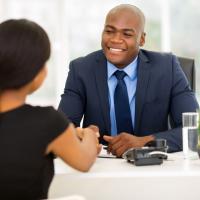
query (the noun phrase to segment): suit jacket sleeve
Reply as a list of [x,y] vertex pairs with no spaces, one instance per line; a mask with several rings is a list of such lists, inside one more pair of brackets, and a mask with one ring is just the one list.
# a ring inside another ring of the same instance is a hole
[[190,87],[188,82],[184,74],[176,57],[174,56],[173,55],[172,64],[172,83],[171,96],[169,112],[174,125],[173,128],[167,131],[156,133],[155,136],[157,138],[162,138],[167,140],[169,148],[168,152],[181,151],[182,149],[182,113],[185,112],[196,112],[198,108],[198,104],[194,94]]
[[75,125],[76,126],[80,126],[80,122],[83,116],[84,105],[85,103],[84,92],[84,88],[82,88],[81,82],[79,78],[78,77],[78,69],[77,71],[74,65],[73,67],[73,61],[72,61],[69,66],[69,71],[66,83],[65,85],[64,94],[61,95],[61,100],[58,109],[59,110],[65,113]]

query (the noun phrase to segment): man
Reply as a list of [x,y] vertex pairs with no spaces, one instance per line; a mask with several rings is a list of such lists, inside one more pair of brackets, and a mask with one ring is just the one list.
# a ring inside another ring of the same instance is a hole
[[[59,107],[78,127],[84,114],[83,126],[85,127],[91,124],[97,125],[100,130],[102,143],[108,142],[108,150],[119,157],[127,150],[132,147],[142,147],[147,143],[157,138],[161,138],[166,139],[169,147],[169,152],[178,151],[182,150],[182,136],[181,129],[183,112],[194,112],[198,108],[198,104],[178,61],[174,55],[167,53],[158,53],[139,49],[145,42],[145,31],[144,33],[145,18],[140,9],[132,5],[123,4],[115,7],[109,12],[106,18],[105,25],[102,35],[102,50],[94,52],[84,57],[78,58],[70,63],[70,69],[62,98]],[[173,129],[168,130],[168,116],[170,115],[175,125]],[[123,74],[120,79],[118,74]]]

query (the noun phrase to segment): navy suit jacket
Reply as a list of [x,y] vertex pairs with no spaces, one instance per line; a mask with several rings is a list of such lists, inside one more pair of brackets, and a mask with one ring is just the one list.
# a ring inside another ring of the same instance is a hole
[[[157,138],[165,138],[169,147],[169,152],[182,150],[182,133],[181,129],[182,123],[182,112],[195,112],[198,107],[197,101],[194,95],[176,57],[169,53],[161,53],[144,50],[140,50],[138,57],[137,77],[138,77],[136,89],[135,120],[134,135],[139,136],[144,136],[152,134]],[[63,111],[71,120],[76,126],[80,126],[80,122],[84,114],[83,127],[93,124],[99,127],[101,136],[99,141],[104,144],[105,142],[102,137],[104,135],[110,135],[111,127],[110,121],[107,76],[107,60],[102,50],[91,53],[85,57],[81,57],[70,62],[68,77],[66,83],[59,107],[59,110]],[[170,115],[174,123],[173,129],[168,129],[168,116]]]

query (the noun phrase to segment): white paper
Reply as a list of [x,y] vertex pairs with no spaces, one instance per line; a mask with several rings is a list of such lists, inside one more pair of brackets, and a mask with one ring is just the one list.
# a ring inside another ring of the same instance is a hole
[[107,152],[108,151],[103,148],[107,146],[103,146],[101,151],[98,156],[100,158],[118,158],[116,156],[111,154],[110,152],[110,154]]

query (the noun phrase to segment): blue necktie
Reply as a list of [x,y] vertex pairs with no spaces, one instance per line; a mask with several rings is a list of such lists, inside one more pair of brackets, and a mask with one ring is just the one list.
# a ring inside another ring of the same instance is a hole
[[129,133],[133,133],[133,129],[131,115],[130,109],[128,96],[127,89],[126,85],[123,79],[127,74],[123,71],[121,71],[117,70],[114,74],[118,80],[117,86],[116,86],[114,94],[115,115],[116,117],[117,131],[118,133],[125,132]]

